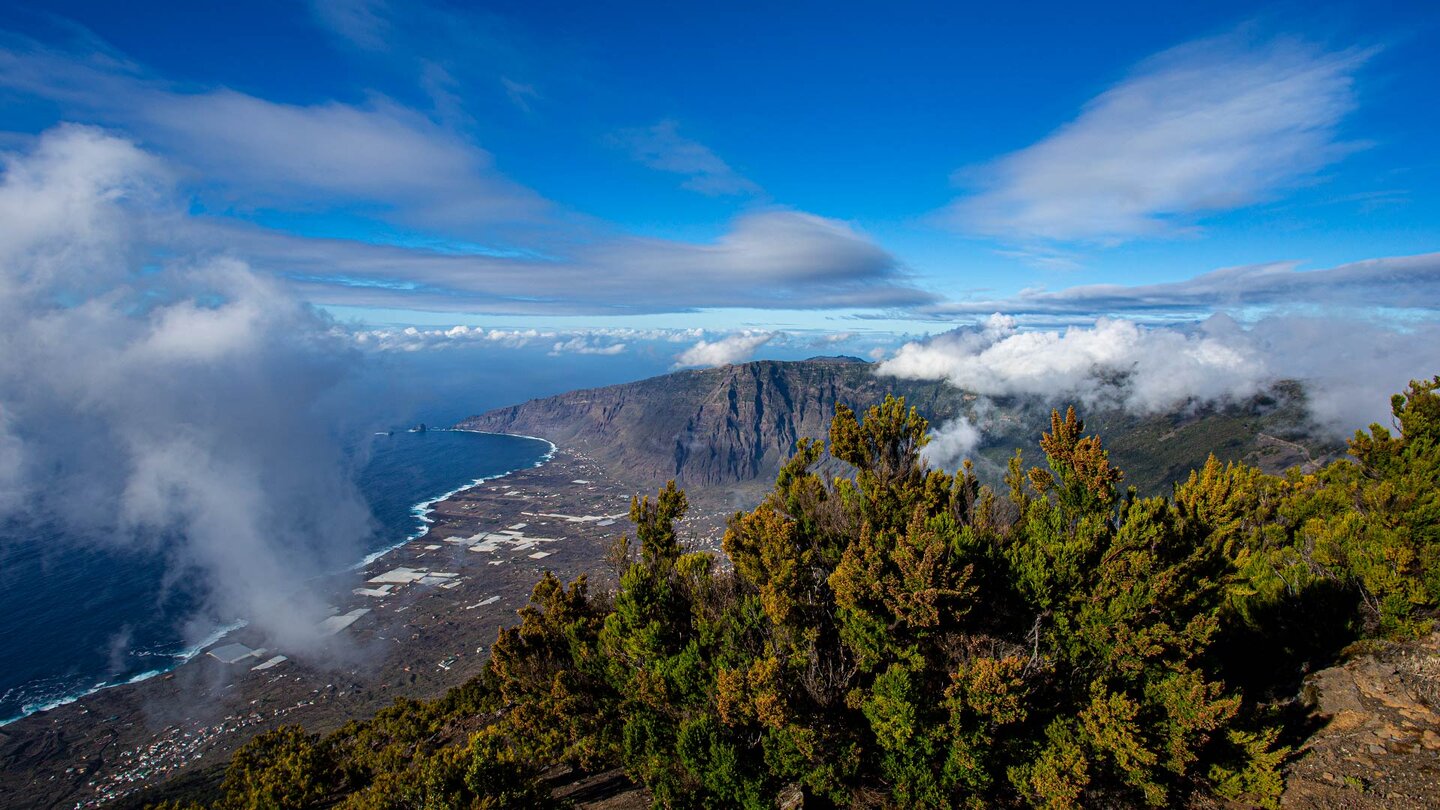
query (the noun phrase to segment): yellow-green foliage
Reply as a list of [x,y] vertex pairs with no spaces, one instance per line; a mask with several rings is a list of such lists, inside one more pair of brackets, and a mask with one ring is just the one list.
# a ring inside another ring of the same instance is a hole
[[592,595],[583,576],[568,587],[548,574],[537,585],[517,627],[501,632],[487,675],[434,704],[406,702],[322,740],[291,728],[265,734],[236,754],[224,785],[223,807],[482,808],[547,805],[542,772],[561,763],[580,769],[622,768],[666,807],[774,807],[782,790],[845,806],[938,807],[1178,806],[1198,792],[1273,807],[1288,743],[1266,700],[1294,692],[1299,672],[1323,663],[1358,632],[1409,635],[1427,628],[1440,602],[1440,382],[1417,382],[1393,403],[1399,436],[1377,425],[1351,442],[1355,461],[1278,477],[1212,460],[1166,498],[1137,498],[1074,411],[1055,415],[1040,443],[1047,465],[1027,470],[1017,454],[1006,477],[1008,500],[980,485],[967,466],[953,475],[927,468],[920,457],[928,425],[894,398],[860,416],[838,407],[827,451],[852,471],[834,478],[817,472],[826,447],[805,439],[758,508],[732,517],[723,544],[729,561],[685,551],[675,529],[688,504],[674,485],[631,505],[639,553],[617,543],[620,583],[615,594]]

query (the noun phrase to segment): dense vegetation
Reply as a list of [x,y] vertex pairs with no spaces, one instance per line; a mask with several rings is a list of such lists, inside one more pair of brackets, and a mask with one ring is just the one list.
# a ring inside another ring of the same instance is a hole
[[538,583],[517,627],[500,632],[486,676],[433,703],[407,701],[322,739],[293,726],[262,735],[235,755],[219,807],[480,808],[554,806],[540,777],[564,764],[584,772],[619,767],[665,807],[775,807],[779,798],[803,797],[807,805],[860,807],[1171,806],[1208,794],[1271,806],[1282,787],[1278,770],[1296,733],[1283,709],[1302,675],[1362,636],[1410,637],[1428,630],[1440,600],[1440,378],[1415,383],[1392,403],[1398,436],[1377,424],[1351,441],[1352,460],[1278,477],[1212,460],[1166,497],[1139,498],[1073,412],[1055,415],[1040,444],[1047,464],[1027,470],[1017,453],[1001,493],[980,485],[968,467],[950,475],[922,464],[927,424],[901,400],[889,399],[860,418],[841,405],[831,425],[828,453],[854,468],[851,476],[828,479],[814,471],[826,447],[804,440],[761,505],[732,519],[723,545],[732,567],[708,553],[687,553],[675,530],[687,498],[672,486],[631,506],[636,538],[618,543],[613,556],[623,571],[615,593],[592,593],[584,577],[567,585],[548,575]]

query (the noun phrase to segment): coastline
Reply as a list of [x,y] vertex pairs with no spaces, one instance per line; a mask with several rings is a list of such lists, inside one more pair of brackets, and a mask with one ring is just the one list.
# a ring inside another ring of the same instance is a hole
[[175,660],[173,664],[139,673],[123,680],[102,682],[84,690],[49,700],[39,705],[32,704],[22,707],[22,713],[9,718],[0,719],[0,729],[12,724],[79,701],[108,689],[138,684],[150,679],[167,674],[203,653],[205,649],[218,643],[230,634],[248,626],[248,622],[238,621],[215,629],[201,640],[174,654],[162,654]]
[[430,517],[436,505],[488,482],[504,478],[524,470],[539,468],[553,459],[558,449],[554,443],[541,437],[491,431],[470,430],[457,428],[440,428],[434,432],[458,432],[488,435],[509,436],[543,442],[550,447],[545,454],[528,467],[519,467],[489,476],[477,478],[468,483],[436,497],[416,502],[409,511],[421,524],[420,528],[397,543],[366,555],[362,560],[348,569],[353,571],[365,568],[392,552],[427,535],[434,521]]
[[[567,581],[586,574],[595,588],[612,588],[617,574],[603,563],[615,536],[632,530],[624,520],[636,492],[654,489],[611,474],[583,452],[558,447],[544,463],[481,482],[426,507],[424,532],[365,568],[337,574],[337,618],[356,617],[337,634],[333,649],[302,652],[273,667],[256,668],[264,656],[228,663],[201,654],[164,675],[138,683],[113,687],[0,729],[0,806],[65,810],[115,806],[123,810],[217,784],[232,752],[257,734],[290,723],[323,735],[351,720],[368,718],[400,699],[434,699],[484,672],[498,630],[516,624],[536,582],[547,572]],[[697,498],[682,528],[697,548],[718,548],[718,538],[733,510],[728,502],[702,506]],[[402,572],[433,572],[437,578],[403,584],[388,592],[365,582]],[[252,628],[237,630],[231,640],[253,648],[267,645]],[[502,542],[477,540],[499,533]]]
[[[521,512],[618,513],[627,509],[631,491],[614,485],[586,459],[557,447],[540,460],[500,477],[466,485],[448,498],[422,500],[428,521],[408,533],[420,537],[390,550],[367,570],[346,569],[331,580],[340,613],[363,606],[365,614],[337,634],[331,649],[299,652],[275,667],[257,670],[258,657],[228,664],[202,653],[158,677],[112,686],[53,709],[24,718],[0,730],[0,807],[79,808],[137,805],[127,796],[173,779],[217,779],[231,752],[255,735],[283,724],[303,723],[307,730],[323,733],[392,705],[397,698],[434,699],[482,672],[497,631],[515,622],[535,583],[547,569],[570,579],[584,572],[596,577],[612,528],[548,517],[533,518]],[[497,555],[470,552],[440,539],[528,521],[555,539],[543,561],[529,557],[533,550]],[[413,582],[382,598],[351,592],[367,590],[365,580],[405,567],[455,572],[455,587]],[[255,648],[267,646],[253,628],[236,630],[228,641]]]
[[[248,627],[248,621],[238,620],[213,629],[201,639],[176,652],[158,654],[172,659],[172,663],[132,675],[122,679],[104,681],[42,702],[22,706],[20,713],[7,718],[0,718],[0,729],[31,717],[39,716],[58,708],[72,704],[110,689],[135,685],[173,672],[180,667],[204,654],[207,649],[218,644],[231,635]],[[401,540],[369,553],[356,563],[344,569],[332,572],[330,576],[363,570],[398,549],[427,535],[434,520],[429,517],[437,504],[491,481],[498,480],[522,471],[541,467],[553,458],[558,448],[553,442],[540,437],[491,431],[468,430],[455,428],[437,428],[435,432],[459,432],[516,437],[545,443],[549,448],[538,460],[528,466],[522,466],[491,475],[480,477],[440,495],[418,501],[408,511],[421,524]]]

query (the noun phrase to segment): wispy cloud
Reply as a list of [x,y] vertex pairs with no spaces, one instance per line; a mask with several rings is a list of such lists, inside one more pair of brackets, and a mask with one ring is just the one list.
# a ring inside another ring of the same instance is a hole
[[386,17],[388,4],[383,0],[310,0],[309,4],[313,17],[321,26],[349,44],[368,50],[384,50],[390,27]]
[[540,100],[541,96],[535,87],[531,84],[515,81],[507,77],[501,77],[500,82],[511,102],[528,114],[532,111],[531,102]]
[[1440,309],[1440,252],[1413,256],[1377,258],[1318,270],[1302,270],[1299,262],[1289,261],[1220,269],[1176,282],[1130,286],[1106,284],[1079,286],[1057,291],[1028,290],[1009,298],[949,301],[921,308],[923,314],[935,317],[987,314],[998,311],[1019,315],[1090,317],[1098,313],[1121,314],[1131,317],[1186,317],[1242,307],[1271,308],[1327,307],[1353,309],[1373,307],[1434,312]]
[[739,363],[750,359],[759,347],[771,341],[776,335],[768,332],[743,332],[730,335],[714,341],[701,340],[678,355],[674,364],[674,368],[695,367],[712,367]]
[[768,211],[738,217],[723,236],[709,243],[618,236],[574,248],[564,255],[547,258],[450,253],[331,239],[302,238],[257,228],[204,221],[188,222],[185,238],[244,255],[257,266],[284,276],[309,300],[327,304],[502,314],[637,314],[723,307],[806,309],[912,307],[936,302],[936,297],[914,286],[896,258],[845,223],[793,211]]
[[679,134],[677,121],[667,119],[649,127],[623,130],[615,135],[616,142],[629,150],[632,158],[653,169],[685,176],[682,187],[704,194],[714,196],[755,195],[762,191],[758,184],[742,176],[706,146]]
[[360,210],[371,216],[412,227],[428,227],[452,234],[480,234],[499,224],[534,223],[554,211],[546,199],[499,173],[489,152],[413,110],[380,97],[361,105],[332,102],[307,105],[280,103],[224,88],[198,92],[183,91],[113,58],[80,57],[24,42],[0,50],[0,86],[58,102],[70,115],[133,132],[203,179],[200,186],[223,204],[299,210]]
[[[328,304],[484,313],[621,314],[686,311],[710,307],[811,308],[919,306],[936,299],[915,287],[897,259],[847,223],[776,208],[740,216],[717,240],[704,243],[625,236],[609,226],[563,211],[498,171],[490,154],[459,133],[412,109],[379,97],[360,105],[333,102],[302,105],[279,103],[232,90],[179,88],[115,57],[76,56],[24,41],[0,49],[0,86],[54,101],[80,117],[122,129],[160,151],[211,211],[241,215],[256,208],[302,216],[317,212],[389,222],[430,235],[510,248],[444,251],[290,234],[253,225],[233,216],[176,216],[171,239],[189,249],[226,252],[282,279],[309,301]],[[666,163],[686,172],[703,189],[745,188],[745,184],[702,147],[684,162]]]
[[1141,237],[1170,236],[1191,231],[1203,215],[1242,207],[1272,198],[1289,187],[1311,180],[1316,172],[1357,147],[1339,140],[1339,123],[1357,106],[1354,77],[1370,53],[1362,50],[1328,51],[1310,43],[1285,38],[1257,41],[1243,33],[1188,43],[1148,59],[1129,77],[1089,102],[1078,117],[1040,142],[966,174],[978,180],[979,192],[954,203],[946,216],[966,231],[1022,242],[1044,240],[1116,243]]

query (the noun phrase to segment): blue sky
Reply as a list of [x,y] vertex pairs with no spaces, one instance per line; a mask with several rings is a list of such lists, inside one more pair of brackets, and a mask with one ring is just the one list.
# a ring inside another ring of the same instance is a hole
[[[760,4],[400,3],[213,3],[8,3],[0,15],[4,145],[19,154],[65,122],[100,127],[166,162],[186,214],[180,248],[232,253],[343,319],[382,329],[407,324],[626,329],[941,331],[1003,310],[1036,327],[1108,314],[1162,321],[1293,306],[1330,307],[1364,286],[1366,305],[1434,314],[1438,259],[1404,265],[1404,274],[1342,272],[1346,286],[1314,270],[1440,251],[1440,113],[1431,99],[1440,81],[1440,13],[1428,3],[1118,4],[1083,11],[1072,4]],[[1296,275],[1257,287],[1204,275],[1240,266]],[[1073,294],[1064,308],[1034,305],[1041,294]]]
[[1303,383],[1312,432],[1342,438],[1389,415],[1390,395],[1440,371],[1440,7],[1432,2],[1126,3],[497,3],[386,0],[103,2],[0,0],[0,521],[25,513],[88,537],[165,536],[186,577],[205,576],[216,614],[292,631],[323,555],[363,535],[363,511],[340,447],[379,430],[423,421],[435,426],[534,397],[697,367],[840,354],[871,358],[877,377],[943,380],[977,398],[974,414],[932,427],[944,447],[968,447],[994,431],[985,397],[1034,397],[1050,404],[1175,414],[1217,403],[1253,403],[1282,380]]

